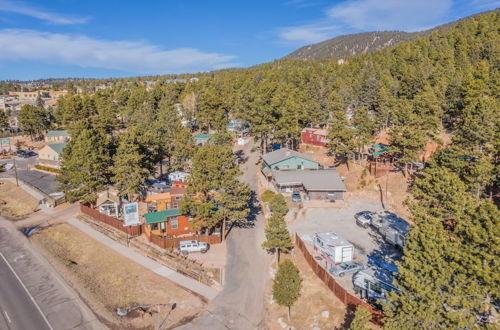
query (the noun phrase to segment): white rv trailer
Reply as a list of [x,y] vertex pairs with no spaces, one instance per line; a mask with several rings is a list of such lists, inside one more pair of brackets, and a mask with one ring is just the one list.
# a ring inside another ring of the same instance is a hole
[[344,262],[351,261],[353,260],[354,252],[354,246],[349,242],[335,233],[333,232],[323,232],[319,233],[314,233],[314,250],[320,254],[327,264],[334,265]]

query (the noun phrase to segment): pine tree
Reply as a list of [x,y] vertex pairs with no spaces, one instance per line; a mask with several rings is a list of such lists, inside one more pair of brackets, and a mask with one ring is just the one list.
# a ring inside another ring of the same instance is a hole
[[61,188],[65,193],[68,201],[73,202],[79,200],[91,203],[95,202],[98,192],[104,190],[110,182],[111,174],[111,143],[109,138],[103,131],[92,129],[83,129],[77,137],[72,139],[68,145],[64,148],[62,156],[62,166],[60,174],[56,177],[61,184]]
[[280,305],[288,308],[288,318],[290,321],[291,315],[291,306],[297,301],[300,296],[300,292],[302,288],[302,280],[300,276],[298,268],[293,263],[293,262],[287,259],[280,264],[274,280],[272,289],[273,295],[273,299]]
[[236,180],[241,173],[236,163],[236,157],[229,146],[223,145],[218,145],[208,144],[199,148],[192,159],[192,166],[190,175],[188,179],[188,192],[191,196],[185,199],[183,204],[182,211],[187,213],[194,217],[194,226],[197,228],[212,228],[218,226],[222,226],[224,237],[227,222],[238,222],[245,221],[249,212],[250,190],[247,185]]
[[25,104],[21,109],[18,116],[19,126],[23,131],[29,135],[31,139],[35,138],[37,139],[41,137],[50,124],[48,114],[45,109]]
[[9,117],[5,111],[1,110],[0,111],[0,131],[3,131],[9,129],[10,126]]
[[369,329],[368,324],[371,319],[372,315],[368,309],[362,306],[358,305],[355,310],[354,317],[349,327],[350,330],[367,330]]
[[263,242],[262,247],[269,250],[274,250],[277,254],[277,261],[279,264],[280,258],[280,252],[286,253],[293,248],[293,243],[285,221],[283,217],[280,213],[273,213],[269,219],[265,230],[266,241]]
[[287,214],[289,210],[284,195],[280,193],[278,193],[274,195],[269,204],[270,209],[273,214],[277,214],[283,217]]
[[113,171],[113,181],[118,189],[120,196],[127,195],[130,201],[133,196],[137,196],[144,189],[146,179],[151,175],[154,170],[154,163],[151,155],[149,151],[144,145],[141,138],[141,131],[137,128],[130,128],[118,137],[118,146],[115,154],[113,158],[114,162]]

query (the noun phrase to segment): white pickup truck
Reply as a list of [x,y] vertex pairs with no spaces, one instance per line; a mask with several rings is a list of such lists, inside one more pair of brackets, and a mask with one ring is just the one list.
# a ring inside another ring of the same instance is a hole
[[197,252],[206,253],[209,247],[209,244],[204,242],[200,242],[196,240],[187,240],[185,241],[180,241],[179,245],[179,249],[180,251],[183,255],[187,255],[192,252]]

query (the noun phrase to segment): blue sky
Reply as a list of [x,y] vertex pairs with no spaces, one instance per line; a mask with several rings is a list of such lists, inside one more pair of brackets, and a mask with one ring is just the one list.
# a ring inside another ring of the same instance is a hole
[[119,0],[45,0],[0,0],[0,79],[34,79],[54,77],[111,77],[208,71],[228,67],[245,67],[281,58],[299,47],[345,34],[378,30],[392,30],[415,31],[425,29],[483,11],[500,7],[500,0],[349,0],[337,1],[315,0],[224,0],[151,0],[145,1]]

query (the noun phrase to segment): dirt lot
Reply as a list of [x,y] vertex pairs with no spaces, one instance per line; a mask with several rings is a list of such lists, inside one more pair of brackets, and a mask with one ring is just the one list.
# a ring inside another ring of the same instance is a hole
[[[172,328],[188,322],[197,316],[205,304],[201,298],[188,292],[162,277],[123,257],[92,239],[71,226],[66,224],[61,224],[47,229],[31,238],[32,243],[37,247],[81,296],[103,323],[113,329],[141,329],[152,328],[166,319],[162,328]],[[133,312],[126,317],[117,317],[116,308],[124,308],[141,305],[155,305],[162,304],[159,315],[155,312],[156,308],[150,308],[151,313]],[[174,302],[177,306],[165,319]]]
[[22,189],[18,187],[14,184],[8,181],[4,180],[0,180],[0,214],[9,218],[21,218],[33,212],[38,209],[39,204],[37,200],[29,194]]
[[[301,277],[303,278],[301,296],[297,302],[292,307],[291,312],[293,318],[289,322],[287,318],[287,308],[280,306],[273,302],[267,305],[266,329],[274,330],[283,329],[278,319],[280,319],[289,326],[293,326],[296,329],[312,329],[314,325],[322,329],[332,329],[341,327],[344,323],[346,308],[313,272],[307,263],[301,252],[297,250],[293,259],[294,262],[300,270]],[[268,301],[271,301],[272,293],[269,293]]]

